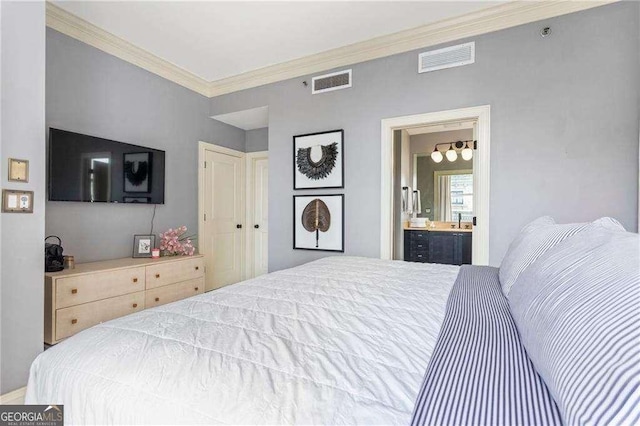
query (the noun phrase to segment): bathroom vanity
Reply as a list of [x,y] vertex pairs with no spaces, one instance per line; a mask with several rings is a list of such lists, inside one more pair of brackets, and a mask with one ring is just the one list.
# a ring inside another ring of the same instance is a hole
[[404,261],[460,265],[463,264],[471,264],[472,258],[472,229],[443,227],[429,228],[411,228],[405,227],[404,234]]

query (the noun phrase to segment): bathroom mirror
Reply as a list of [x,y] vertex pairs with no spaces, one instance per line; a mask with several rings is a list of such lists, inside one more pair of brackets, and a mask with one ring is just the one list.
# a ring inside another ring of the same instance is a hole
[[414,163],[413,172],[414,186],[420,193],[421,212],[417,213],[419,217],[427,217],[430,221],[457,222],[460,213],[462,222],[471,222],[473,217],[473,177],[472,162],[465,161],[462,165],[460,159],[454,162],[444,161],[436,163],[432,160],[429,153],[414,154]]
[[[410,133],[407,149],[402,151],[406,156],[408,166],[409,178],[405,180],[419,198],[419,211],[415,211],[418,217],[423,217],[435,222],[458,222],[459,216],[461,222],[473,222],[473,166],[474,160],[473,123],[459,123],[460,130],[453,130],[415,129]],[[453,125],[449,122],[448,126],[452,129]],[[411,209],[412,216],[416,209]]]
[[452,171],[434,171],[434,208],[433,210],[434,216],[433,220],[445,222],[455,222],[459,219],[463,222],[469,222],[473,220],[473,170],[454,170]]

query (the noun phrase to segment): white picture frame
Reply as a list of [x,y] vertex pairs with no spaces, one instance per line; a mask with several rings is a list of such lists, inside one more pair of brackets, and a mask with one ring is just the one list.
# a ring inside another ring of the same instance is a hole
[[[335,252],[344,252],[345,219],[344,210],[344,194],[325,194],[315,195],[293,195],[293,202],[293,249]],[[322,211],[320,220],[318,220],[318,208]],[[312,226],[305,226],[305,219],[307,220],[306,225],[309,225],[309,217]],[[319,226],[313,226],[314,219]],[[311,216],[304,211],[312,212]]]
[[294,190],[319,189],[344,188],[344,129],[293,136],[293,162],[294,180],[293,184]]

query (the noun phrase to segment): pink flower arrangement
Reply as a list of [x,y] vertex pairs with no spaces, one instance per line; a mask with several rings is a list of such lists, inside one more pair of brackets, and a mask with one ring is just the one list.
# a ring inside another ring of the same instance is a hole
[[163,255],[168,256],[181,255],[190,256],[194,254],[195,250],[192,239],[195,236],[184,236],[187,230],[187,227],[183,225],[175,229],[170,229],[160,234],[160,249],[163,253]]

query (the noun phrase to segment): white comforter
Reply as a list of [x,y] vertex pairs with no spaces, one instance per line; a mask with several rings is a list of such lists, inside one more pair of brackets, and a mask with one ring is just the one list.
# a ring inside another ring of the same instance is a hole
[[64,404],[66,422],[78,424],[257,424],[408,424],[414,403],[443,320],[446,300],[457,275],[459,267],[348,257],[330,257],[294,268],[277,272],[215,291],[104,323],[84,331],[41,354],[32,364],[26,400],[30,404]]

